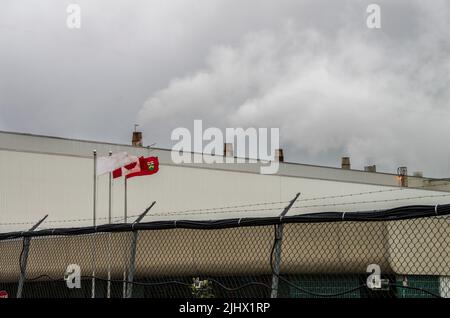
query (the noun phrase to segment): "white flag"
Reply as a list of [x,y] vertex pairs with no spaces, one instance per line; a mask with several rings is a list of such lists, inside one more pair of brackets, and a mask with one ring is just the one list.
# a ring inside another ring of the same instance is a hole
[[121,153],[112,154],[111,156],[97,157],[97,168],[96,172],[97,176],[107,173],[111,172],[119,168],[138,160],[139,159],[135,156],[130,155],[125,152],[119,152]]

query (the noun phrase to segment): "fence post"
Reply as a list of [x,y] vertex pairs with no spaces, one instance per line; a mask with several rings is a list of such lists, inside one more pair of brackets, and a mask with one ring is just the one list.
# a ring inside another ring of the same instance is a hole
[[283,226],[282,219],[287,213],[300,195],[298,192],[296,195],[284,209],[280,215],[280,224],[276,226],[275,241],[274,259],[272,281],[272,285],[271,298],[277,298],[278,296],[279,277],[281,261],[281,250],[283,235]]
[[278,294],[279,277],[281,258],[281,249],[283,230],[283,224],[280,224],[276,226],[275,241],[276,239],[275,245],[273,270],[274,272],[272,278],[272,285],[271,298],[277,298]]
[[[107,298],[111,298],[111,233],[108,233],[108,272],[107,279],[108,277],[107,286]],[[112,172],[109,172],[108,175],[109,178],[108,183],[108,224],[110,224],[111,226],[112,220]],[[112,156],[112,151],[110,149],[109,153],[109,156]]]
[[[138,235],[138,231],[134,230],[133,229],[133,234],[131,244],[131,249],[129,267],[127,282],[127,288],[126,295],[127,299],[132,297],[133,287],[133,281],[135,273],[136,265],[135,266],[136,256],[137,243]],[[155,201],[132,223],[132,228],[134,228],[134,225],[139,223],[145,216],[154,205],[155,205],[156,201]]]
[[[31,237],[24,237],[23,240],[23,247],[22,252],[20,258],[20,275],[16,297],[21,299],[22,295],[23,287],[25,281],[26,275],[26,270],[29,251],[30,244],[31,240]],[[49,215],[45,215],[42,219],[29,229],[29,232],[33,232],[48,216]]]

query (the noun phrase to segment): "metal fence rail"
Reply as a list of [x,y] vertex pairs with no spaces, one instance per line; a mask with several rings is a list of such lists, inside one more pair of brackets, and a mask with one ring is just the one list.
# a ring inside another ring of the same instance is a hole
[[[450,297],[450,222],[448,205],[437,208],[433,207],[406,207],[402,210],[397,210],[348,216],[333,214],[278,218],[226,220],[207,222],[181,221],[123,224],[85,228],[48,230],[0,234],[0,290],[6,291],[10,297],[109,297],[113,298],[132,297],[280,297],[303,298],[331,297],[346,298],[397,297]],[[78,275],[81,285],[69,289],[70,283],[76,282]],[[429,215],[430,209],[436,209],[435,217]],[[71,270],[78,267],[81,273]]]

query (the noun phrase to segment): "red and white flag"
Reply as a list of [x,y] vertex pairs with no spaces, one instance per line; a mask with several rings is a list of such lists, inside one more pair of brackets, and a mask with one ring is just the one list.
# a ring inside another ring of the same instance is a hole
[[159,162],[158,157],[147,157],[149,158],[139,157],[136,161],[126,165],[120,168],[113,171],[113,178],[117,178],[125,175],[126,179],[137,176],[151,175],[157,173],[159,170]]

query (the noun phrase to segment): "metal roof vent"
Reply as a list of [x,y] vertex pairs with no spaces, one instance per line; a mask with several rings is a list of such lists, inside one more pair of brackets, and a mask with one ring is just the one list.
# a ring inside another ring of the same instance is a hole
[[376,165],[368,165],[370,166],[365,166],[364,169],[364,171],[369,172],[376,172]]
[[227,157],[233,157],[233,144],[231,143],[224,143],[224,156]]
[[342,157],[341,160],[341,168],[344,169],[349,170],[351,169],[350,158],[351,157]]
[[276,149],[275,152],[275,156],[274,160],[276,161],[283,162],[284,160],[284,158],[283,149]]

